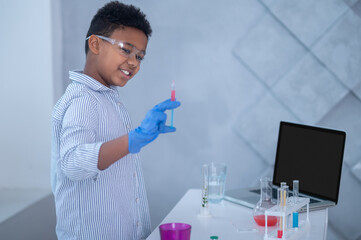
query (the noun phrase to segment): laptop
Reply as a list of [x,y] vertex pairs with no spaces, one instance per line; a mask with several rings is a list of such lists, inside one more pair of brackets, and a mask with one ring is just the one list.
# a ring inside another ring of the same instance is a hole
[[[286,182],[289,187],[290,196],[292,196],[292,186],[293,180],[299,180],[299,193],[300,197],[306,197],[310,198],[309,210],[315,210],[337,205],[338,199],[342,167],[346,134],[344,131],[336,130],[281,121],[280,125],[272,185],[273,195],[273,199],[277,199],[277,190],[281,182]],[[254,208],[260,198],[260,189],[259,188],[250,188],[227,190],[224,199],[250,208]],[[305,211],[304,207],[301,211]]]

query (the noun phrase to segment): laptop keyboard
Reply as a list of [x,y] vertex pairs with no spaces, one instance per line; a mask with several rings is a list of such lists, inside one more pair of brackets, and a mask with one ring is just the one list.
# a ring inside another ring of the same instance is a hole
[[[273,199],[277,199],[277,189],[273,188],[272,189],[272,197]],[[250,190],[250,191],[255,193],[260,194],[260,189],[256,189],[254,190]],[[315,203],[319,202],[318,200],[310,198],[310,203]],[[292,192],[289,192],[289,196],[292,196],[293,195]]]

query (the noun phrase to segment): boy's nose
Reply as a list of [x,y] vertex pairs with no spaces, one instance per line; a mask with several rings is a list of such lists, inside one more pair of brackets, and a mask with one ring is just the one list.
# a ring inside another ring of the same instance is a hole
[[128,61],[127,59],[128,64],[135,66],[139,65],[140,63],[136,58],[136,54],[132,53],[128,56]]

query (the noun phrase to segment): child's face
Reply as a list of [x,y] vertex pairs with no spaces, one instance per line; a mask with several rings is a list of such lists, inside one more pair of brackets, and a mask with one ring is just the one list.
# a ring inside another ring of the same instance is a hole
[[128,44],[134,46],[134,51],[139,53],[137,55],[131,54],[128,57],[119,46],[118,44],[113,44],[103,39],[99,39],[99,53],[96,59],[96,65],[98,74],[97,80],[109,87],[110,85],[124,87],[128,81],[139,71],[140,67],[139,55],[143,55],[139,51],[146,51],[147,44],[148,40],[145,34],[140,30],[135,28],[129,27],[125,27],[122,29],[115,30],[109,38]]

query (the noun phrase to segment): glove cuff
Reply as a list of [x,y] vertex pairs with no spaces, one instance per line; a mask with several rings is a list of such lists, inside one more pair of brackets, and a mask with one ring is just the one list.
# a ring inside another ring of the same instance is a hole
[[135,153],[139,153],[140,150],[142,146],[141,147],[138,142],[138,145],[136,142],[137,134],[134,129],[133,131],[129,132],[128,135],[128,149],[130,153],[135,154]]
[[141,127],[139,127],[134,130],[128,133],[128,149],[130,153],[138,153],[142,147],[143,147],[154,140],[155,139],[156,139],[159,133],[157,132],[153,134],[147,134],[142,131]]

